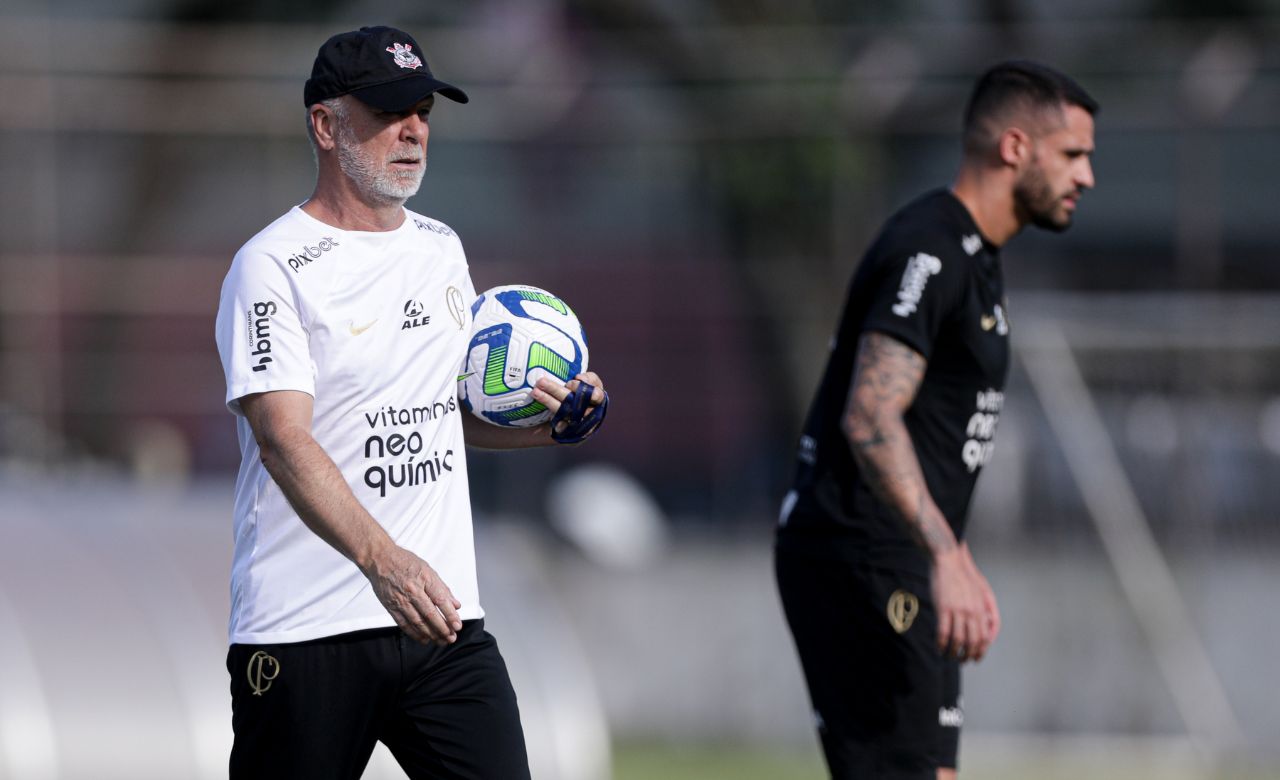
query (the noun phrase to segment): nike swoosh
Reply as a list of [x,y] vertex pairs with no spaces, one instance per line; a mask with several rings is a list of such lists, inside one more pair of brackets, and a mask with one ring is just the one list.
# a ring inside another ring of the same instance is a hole
[[462,381],[471,376],[476,372],[467,372],[469,373],[459,374],[456,381]]
[[367,324],[362,326],[357,327],[354,323],[354,321],[349,321],[349,328],[351,335],[356,336],[360,335],[372,327],[379,319],[375,319]]

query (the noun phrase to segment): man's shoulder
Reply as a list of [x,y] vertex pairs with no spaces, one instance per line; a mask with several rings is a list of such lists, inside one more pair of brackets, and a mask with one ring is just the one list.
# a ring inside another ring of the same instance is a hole
[[309,231],[305,228],[311,226],[300,218],[300,209],[292,208],[275,219],[257,232],[242,245],[241,250],[259,250],[273,246],[278,243],[287,242],[303,239]]
[[948,255],[954,253],[969,254],[963,242],[967,234],[973,232],[956,209],[963,208],[948,191],[939,189],[928,192],[903,206],[887,220],[881,234],[882,242],[892,245],[904,245],[919,244],[921,249],[930,248]]
[[242,269],[278,268],[292,276],[297,276],[340,249],[343,243],[341,231],[304,216],[297,207],[282,215],[245,242],[236,253],[232,267]]
[[955,210],[964,208],[945,190],[935,190],[919,197],[902,207],[887,220],[867,254],[877,268],[887,264],[910,263],[912,258],[923,255],[935,258],[944,266],[960,269],[968,266],[967,260],[983,249],[982,237],[967,222],[963,214]]

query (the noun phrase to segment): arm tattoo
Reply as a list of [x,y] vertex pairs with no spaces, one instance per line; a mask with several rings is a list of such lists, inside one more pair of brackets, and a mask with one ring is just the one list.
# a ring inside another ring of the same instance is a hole
[[948,550],[956,545],[953,534],[929,495],[918,460],[902,417],[915,398],[927,366],[924,357],[895,338],[876,332],[869,332],[861,337],[844,420],[844,429],[854,457],[874,494],[894,510],[920,544],[931,551]]

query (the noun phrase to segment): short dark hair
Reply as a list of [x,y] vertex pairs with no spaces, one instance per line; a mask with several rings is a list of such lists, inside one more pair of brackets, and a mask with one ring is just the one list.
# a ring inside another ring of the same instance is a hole
[[1040,63],[1023,60],[1011,60],[994,65],[980,77],[975,86],[965,110],[963,131],[965,151],[979,151],[995,140],[994,134],[1004,129],[994,127],[995,123],[1008,121],[1017,113],[1034,113],[1057,109],[1065,105],[1077,106],[1095,116],[1099,109],[1098,103],[1075,81],[1063,73]]

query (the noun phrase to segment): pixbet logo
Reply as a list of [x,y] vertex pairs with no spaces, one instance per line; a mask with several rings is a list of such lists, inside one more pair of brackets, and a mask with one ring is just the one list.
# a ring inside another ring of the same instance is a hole
[[419,230],[431,232],[446,236],[451,236],[455,235],[454,231],[450,228],[442,223],[431,221],[425,221],[414,218],[414,223]]
[[265,371],[268,363],[272,363],[270,333],[270,316],[277,312],[277,305],[272,301],[254,303],[251,310],[247,314],[249,341],[255,350],[250,353],[251,357],[259,357],[257,364],[252,366],[252,371],[256,372]]
[[411,299],[404,304],[404,315],[406,318],[402,325],[402,330],[424,326],[430,323],[430,315],[422,315],[423,307],[419,301]]
[[289,266],[295,273],[299,273],[301,268],[319,258],[326,252],[338,245],[338,242],[330,237],[323,237],[316,246],[304,246],[301,253],[295,254],[288,259]]

